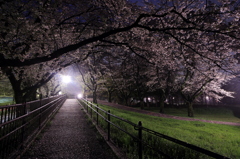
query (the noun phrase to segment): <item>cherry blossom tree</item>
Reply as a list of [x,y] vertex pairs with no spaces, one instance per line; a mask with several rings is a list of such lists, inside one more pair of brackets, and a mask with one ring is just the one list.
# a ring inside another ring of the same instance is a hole
[[153,70],[148,72],[149,74],[149,78],[150,78],[147,84],[150,88],[152,92],[154,92],[156,95],[156,102],[159,102],[160,111],[158,112],[163,113],[164,113],[164,104],[169,95],[174,92],[174,80],[175,76],[173,71],[171,69],[171,71],[166,68],[167,69],[162,70],[157,67],[151,69],[153,69]]
[[[214,98],[216,101],[220,101],[224,96],[228,97],[232,97],[233,92],[231,92],[224,90],[222,86],[225,84],[234,77],[231,73],[224,71],[210,62],[202,59],[199,55],[190,54],[189,53],[188,58],[185,56],[182,59],[183,65],[180,65],[180,69],[178,70],[178,74],[176,77],[176,83],[178,83],[178,88],[183,98],[186,102],[188,106],[188,114],[189,118],[194,116],[193,109],[193,102],[198,99],[201,94],[206,94],[210,97]],[[229,68],[228,66],[224,68],[225,70],[229,69],[233,69],[231,67],[235,66],[237,67],[236,63],[232,63],[232,65],[231,66],[231,61],[228,61],[229,65]],[[190,65],[186,65],[185,63],[186,62]],[[184,55],[187,55],[187,53],[184,53]]]
[[59,94],[61,91],[61,87],[59,79],[55,78],[57,77],[55,75],[51,80],[39,88],[37,93],[39,93],[39,96],[46,97],[54,96],[55,95],[59,95]]
[[[211,33],[219,35],[224,40],[220,40],[217,42],[224,42],[227,49],[228,48],[238,45],[232,41],[238,39],[238,17],[239,19],[238,12],[239,7],[235,1],[222,1],[218,3],[213,3],[205,4],[205,2],[198,0],[200,1],[184,1],[180,2],[176,1],[162,1],[153,5],[149,3],[144,7],[135,7],[125,1],[115,2],[117,1],[94,1],[73,3],[76,7],[71,6],[72,1],[67,1],[69,5],[65,3],[63,5],[47,3],[47,4],[38,3],[43,7],[40,9],[51,9],[56,8],[53,13],[49,11],[45,13],[52,16],[46,16],[46,23],[49,22],[53,26],[61,26],[55,30],[57,30],[63,26],[73,26],[74,33],[76,33],[74,37],[78,37],[78,41],[73,40],[63,46],[59,46],[46,54],[42,54],[40,57],[32,56],[28,57],[23,60],[19,57],[11,59],[4,53],[1,59],[1,66],[13,65],[11,66],[29,65],[55,59],[63,55],[93,43],[107,38],[115,34],[120,40],[123,32],[127,33],[134,28],[139,28],[136,34],[142,34],[143,30],[147,30],[153,32],[158,32],[159,34],[168,36],[171,38],[169,41],[173,40],[191,49],[196,53],[201,55],[205,58],[210,58],[203,54],[207,50],[211,50],[211,48],[204,47],[204,42],[208,41],[208,38],[212,36]],[[40,21],[43,25],[45,20],[38,17],[30,19],[36,23]],[[77,9],[79,7],[83,8],[84,5],[88,9],[84,10],[78,11]],[[12,3],[4,3],[1,7],[7,7]],[[69,10],[70,5],[72,14],[63,11]],[[24,21],[28,15],[22,15],[20,14]],[[52,22],[53,18],[59,17],[59,20]],[[34,28],[37,26],[30,25],[26,23],[25,25]],[[96,16],[100,14],[104,16],[100,19]],[[41,14],[44,13],[45,10],[41,10]],[[183,34],[188,35],[188,37],[182,36]],[[46,8],[44,5],[51,6]]]
[[[99,82],[98,96],[103,98],[107,95],[108,102],[112,102],[113,98],[114,98],[114,94],[116,94],[116,86],[113,80],[112,81],[112,77],[114,77],[114,71],[116,71],[116,65],[120,64],[119,63],[119,59],[113,56],[113,54],[105,52],[103,57],[100,58],[102,59],[99,64],[101,68],[99,71],[101,77],[98,78],[102,81],[101,82]],[[112,49],[111,51],[113,51]],[[115,52],[115,49],[114,50]]]
[[[3,12],[2,19],[3,27],[1,31],[1,60],[9,60],[14,59],[17,65],[18,61],[22,62],[26,59],[37,58],[48,55],[50,51],[69,44],[74,41],[74,33],[72,33],[72,27],[56,27],[57,21],[61,18],[55,14],[56,9],[52,10],[55,4],[50,4],[47,1],[44,3],[37,1],[14,1],[7,5],[7,2],[2,4],[1,8]],[[36,90],[54,77],[57,72],[63,68],[72,64],[72,59],[76,60],[70,52],[68,59],[64,56],[44,63],[21,67],[16,68],[16,67],[7,66],[1,67],[2,72],[7,75],[13,87],[15,100],[18,103],[28,100],[32,100],[36,98]],[[40,10],[35,10],[38,6]],[[29,94],[34,96],[29,98]]]
[[80,64],[76,64],[77,67],[80,74],[81,74],[83,83],[84,83],[87,88],[92,94],[93,102],[96,103],[97,103],[97,92],[99,88],[99,85],[101,85],[103,81],[102,82],[101,69],[101,62],[102,58],[101,54],[92,53],[85,61]]
[[[117,46],[121,45],[124,51],[132,52],[136,55],[155,65],[155,68],[165,68],[161,66],[170,66],[174,68],[176,60],[168,61],[168,59],[162,61],[170,64],[163,64],[159,62],[161,57],[167,57],[176,53],[175,58],[180,57],[182,64],[185,67],[197,70],[198,65],[193,67],[189,61],[191,55],[197,56],[205,65],[209,63],[227,72],[234,72],[234,64],[233,55],[239,51],[239,2],[232,0],[211,1],[193,0],[186,0],[182,1],[174,0],[165,0],[153,3],[147,2],[139,6],[124,0],[116,1],[110,0],[105,0],[75,1],[71,0],[53,1],[25,1],[18,0],[14,1],[7,1],[0,4],[1,33],[0,34],[0,66],[4,73],[9,73],[19,77],[23,75],[20,68],[17,70],[11,67],[29,67],[29,71],[32,65],[42,64],[47,67],[51,66],[51,69],[43,73],[39,77],[43,76],[48,79],[47,75],[75,62],[80,62],[88,57],[93,53],[92,49],[98,46],[111,44]],[[181,48],[185,51],[177,52]],[[152,57],[152,53],[158,55]],[[24,75],[27,76],[26,70]]]
[[33,65],[33,66],[26,68],[15,68],[17,69],[11,68],[6,68],[4,71],[8,77],[8,78],[11,83],[14,93],[15,102],[17,103],[21,103],[27,101],[36,99],[36,93],[38,88],[45,84],[53,78],[56,73],[57,72],[46,72],[42,69],[45,67],[37,67]]

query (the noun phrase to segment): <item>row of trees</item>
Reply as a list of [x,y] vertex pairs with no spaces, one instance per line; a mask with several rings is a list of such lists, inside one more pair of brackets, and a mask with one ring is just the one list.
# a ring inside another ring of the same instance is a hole
[[[94,57],[102,58],[102,65],[101,70],[93,70],[96,68],[89,68],[88,73],[92,70],[92,77],[99,73],[105,75],[105,81],[117,82],[124,81],[118,88],[124,98],[128,96],[120,86],[130,89],[129,81],[135,81],[138,85],[135,92],[139,98],[144,90],[158,91],[162,102],[168,93],[179,89],[188,101],[193,101],[196,97],[186,96],[186,92],[191,92],[195,89],[196,95],[200,94],[204,87],[205,93],[209,87],[208,94],[220,99],[219,94],[230,96],[228,92],[214,90],[209,88],[218,88],[224,82],[231,78],[230,74],[237,72],[236,62],[233,57],[239,50],[239,2],[235,0],[204,1],[200,0],[165,0],[149,2],[144,1],[140,4],[124,0],[92,0],[86,1],[62,0],[58,1],[44,0],[31,0],[27,1],[17,0],[0,2],[0,66],[2,73],[8,77],[14,90],[14,96],[17,103],[32,99],[37,90],[51,80],[62,69],[75,63],[80,63],[89,59],[89,65],[93,65]],[[91,78],[92,82],[99,83],[99,78]],[[203,83],[194,86],[197,79]],[[109,83],[103,82],[110,91]],[[120,77],[116,72],[122,72]],[[227,74],[225,79],[222,74]],[[147,88],[141,86],[147,84]],[[141,78],[147,81],[142,82]]]
[[92,53],[87,60],[76,65],[76,67],[82,75],[82,82],[86,85],[85,92],[90,92],[94,102],[97,102],[97,98],[107,98],[110,103],[113,99],[119,103],[126,105],[129,105],[133,98],[138,101],[143,102],[145,98],[150,96],[155,98],[160,107],[160,112],[164,113],[164,104],[168,98],[174,95],[176,96],[180,96],[188,106],[188,115],[193,117],[193,108],[192,103],[202,99],[203,94],[216,100],[214,101],[219,101],[224,97],[233,97],[233,93],[222,88],[234,77],[231,73],[224,72],[218,67],[210,63],[208,65],[199,59],[193,62],[198,69],[197,70],[186,67],[180,57],[174,60],[171,58],[167,62],[165,58],[160,64],[151,63],[144,58],[137,56],[133,53],[129,52],[120,53],[115,49],[114,53],[109,53],[105,52],[101,54],[97,53]]

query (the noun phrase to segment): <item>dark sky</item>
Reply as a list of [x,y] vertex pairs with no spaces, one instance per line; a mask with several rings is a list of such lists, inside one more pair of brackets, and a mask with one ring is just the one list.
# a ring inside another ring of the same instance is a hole
[[[137,2],[138,5],[142,5],[144,0],[127,0],[133,3]],[[154,2],[156,0],[146,0],[144,1],[150,2]]]
[[141,4],[141,1],[143,0],[128,0],[128,1],[133,3],[138,2],[136,3]]

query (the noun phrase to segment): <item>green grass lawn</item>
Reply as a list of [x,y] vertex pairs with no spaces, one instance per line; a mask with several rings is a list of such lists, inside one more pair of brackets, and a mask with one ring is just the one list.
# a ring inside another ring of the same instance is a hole
[[[233,122],[240,123],[240,118],[235,117],[232,110],[222,107],[217,107],[215,108],[209,107],[205,108],[194,108],[194,118],[198,119],[211,120],[220,121]],[[164,109],[165,113],[166,114],[176,116],[184,117],[188,117],[187,114],[187,108],[171,108],[167,107]],[[155,112],[159,112],[159,108],[155,107],[150,107],[152,108],[146,108],[146,110]]]
[[3,103],[0,103],[0,106],[4,106],[13,104],[13,102],[7,102]]
[[5,96],[0,96],[0,106],[2,106],[14,104],[13,100],[11,99],[5,99],[3,100],[1,99],[7,97]]
[[[240,158],[240,136],[239,138],[240,126],[234,126],[215,124],[208,123],[195,121],[185,121],[173,119],[158,117],[151,116],[119,109],[107,106],[99,106],[106,110],[111,110],[111,113],[118,116],[137,124],[139,120],[142,121],[144,127],[151,129],[158,132],[169,136],[189,143],[211,151],[231,158],[236,159]],[[215,119],[223,119],[226,117],[222,117],[223,112],[221,115],[213,115],[206,113],[207,115],[203,117],[203,112],[201,113],[196,110],[195,112],[197,118],[202,118],[210,120]],[[174,115],[179,114],[180,117],[182,113],[186,111],[181,110],[182,112],[173,110],[169,109],[165,112]],[[227,116],[229,116],[229,112],[226,112]],[[121,140],[123,140],[123,136]]]

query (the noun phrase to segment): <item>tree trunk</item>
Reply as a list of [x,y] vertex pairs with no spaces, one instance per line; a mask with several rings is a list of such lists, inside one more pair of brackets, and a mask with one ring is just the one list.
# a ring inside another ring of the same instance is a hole
[[188,102],[187,105],[188,103],[188,117],[194,117],[193,104],[192,102]]
[[[14,90],[14,96],[15,102],[16,104],[20,104],[24,103],[24,99],[23,94],[20,90],[18,91]],[[21,116],[25,114],[23,113],[25,113],[23,109],[25,108],[21,106],[22,107],[17,107],[16,112],[16,117],[20,117]]]
[[96,91],[93,91],[93,103],[96,103],[97,105],[97,95]]
[[14,90],[14,99],[16,104],[20,104],[24,102],[23,94],[22,94],[20,90],[18,91]]
[[112,103],[110,102],[112,102],[112,92],[110,91],[108,91],[108,102]]
[[158,98],[156,97],[154,97],[155,103],[155,107],[158,107]]
[[160,111],[158,112],[163,113],[164,113],[164,103],[166,99],[165,96],[164,91],[160,91],[159,94],[160,96],[159,97]]
[[147,96],[146,99],[146,109],[149,109],[149,101]]
[[17,80],[14,75],[14,74],[11,69],[7,69],[5,70],[4,70],[11,84],[12,88],[14,92],[14,99],[16,104],[19,104],[24,102],[23,98],[23,94],[21,90],[21,80]]
[[125,104],[123,105],[128,106],[129,106],[128,101],[128,97],[126,97],[125,96],[124,101]]
[[159,102],[160,106],[160,110],[159,113],[164,113],[164,100],[161,98]]
[[37,99],[36,97],[37,93],[37,89],[35,88],[30,90],[23,96],[25,96],[26,102],[33,101]]
[[142,100],[141,99],[140,104],[141,110],[144,109],[144,101]]

